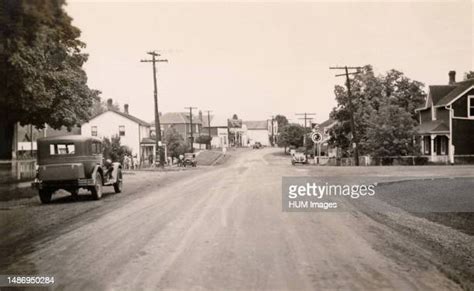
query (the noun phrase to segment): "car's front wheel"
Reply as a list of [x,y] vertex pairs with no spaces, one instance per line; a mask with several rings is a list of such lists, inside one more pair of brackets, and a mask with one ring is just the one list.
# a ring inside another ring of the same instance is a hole
[[101,199],[102,195],[102,177],[100,173],[97,173],[96,175],[95,184],[91,189],[91,193],[94,200],[98,200]]
[[117,178],[116,183],[113,184],[114,189],[115,193],[121,193],[123,188],[123,181],[122,172],[119,168],[117,175]]
[[44,204],[52,203],[51,202],[51,200],[53,192],[51,189],[40,189],[39,192],[40,201]]

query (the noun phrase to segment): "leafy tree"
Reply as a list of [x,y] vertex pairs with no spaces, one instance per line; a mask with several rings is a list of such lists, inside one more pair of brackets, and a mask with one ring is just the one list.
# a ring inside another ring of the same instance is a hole
[[[415,125],[416,116],[415,109],[421,105],[426,98],[426,94],[423,90],[423,84],[417,81],[411,80],[402,73],[396,70],[390,70],[384,75],[375,76],[372,67],[369,65],[364,67],[360,73],[354,76],[351,80],[352,103],[355,129],[355,137],[352,136],[350,124],[350,113],[351,105],[349,101],[346,88],[342,86],[335,86],[335,94],[338,107],[334,108],[330,115],[333,119],[338,121],[337,125],[332,128],[329,132],[331,136],[329,143],[334,146],[339,147],[342,151],[343,156],[348,156],[352,154],[351,140],[358,142],[360,154],[372,154],[379,149],[379,144],[372,134],[378,130],[375,128],[382,125],[373,121],[380,115],[395,111],[399,112],[410,120],[406,122],[399,119],[394,119],[392,125],[395,127],[405,128],[405,126],[411,124],[412,129]],[[398,155],[404,154],[404,151],[398,146],[399,151]],[[371,130],[371,136],[368,135]],[[399,141],[394,139],[393,142]]]
[[416,121],[411,118],[411,114],[401,107],[388,100],[377,114],[372,115],[369,122],[371,126],[367,129],[367,136],[365,141],[368,145],[366,147],[371,149],[371,155],[378,157],[409,155],[415,152],[418,152],[418,147],[414,144],[413,139],[416,134],[414,128]]
[[279,147],[284,147],[284,151],[286,152],[287,147],[293,146],[295,147],[299,147],[303,146],[304,139],[305,129],[304,127],[298,124],[288,124],[281,129],[280,135],[277,143]]
[[10,0],[2,0],[0,6],[0,113],[2,117],[0,121],[0,158],[10,158],[11,154],[14,124],[19,121],[21,125],[30,124],[42,129],[45,123],[54,128],[59,128],[63,126],[70,128],[90,118],[92,102],[98,97],[99,91],[91,90],[87,85],[87,77],[82,68],[88,56],[80,51],[86,46],[79,40],[80,30],[71,24],[72,19],[64,11],[65,0],[46,1]]
[[278,125],[278,132],[281,132],[282,128],[290,123],[286,117],[286,116],[278,114],[278,115],[275,116],[275,119]]
[[120,139],[121,138],[117,135],[111,137],[111,139],[107,138],[104,138],[103,143],[104,147],[103,148],[103,154],[104,158],[109,159],[110,159],[114,162],[118,162],[123,163],[123,158],[124,160],[125,155],[131,155],[131,150],[127,146],[121,145]]
[[109,109],[120,111],[120,104],[117,102],[113,103],[112,106],[108,106],[110,105],[106,102],[102,101],[103,100],[99,97],[95,99],[94,99],[91,112],[91,116],[95,116],[100,114],[108,110]]
[[468,71],[470,72],[466,72],[464,75],[464,80],[473,79],[474,79],[474,71]]
[[179,155],[183,154],[190,151],[190,146],[173,126],[172,126],[167,129],[166,130],[164,134],[164,141],[167,147],[168,155],[172,157],[179,157]]

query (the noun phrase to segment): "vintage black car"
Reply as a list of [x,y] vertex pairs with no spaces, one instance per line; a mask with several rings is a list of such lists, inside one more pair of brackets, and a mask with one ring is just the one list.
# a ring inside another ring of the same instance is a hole
[[193,153],[185,153],[184,156],[183,166],[185,167],[189,166],[196,167],[197,165],[196,155]]
[[93,198],[97,200],[102,197],[102,186],[113,186],[116,193],[121,193],[123,184],[122,169],[121,163],[113,163],[105,161],[102,153],[103,149],[102,141],[98,138],[73,135],[66,136],[50,137],[38,139],[38,157],[37,176],[32,186],[38,190],[40,199],[42,203],[50,203],[54,192],[59,189],[64,189],[76,197],[80,188],[90,190]]

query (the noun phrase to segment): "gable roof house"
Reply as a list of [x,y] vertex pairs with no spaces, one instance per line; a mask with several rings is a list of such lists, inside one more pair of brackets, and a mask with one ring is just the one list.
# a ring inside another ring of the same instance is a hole
[[429,90],[424,107],[416,109],[419,117],[419,124],[416,129],[418,134],[421,145],[422,155],[427,156],[430,162],[452,163],[467,156],[474,156],[474,78],[460,82],[455,82],[455,71],[449,71],[449,83],[446,85],[435,85],[429,86]]
[[228,118],[218,115],[211,115],[207,116],[202,116],[202,135],[210,135],[212,138],[211,143],[211,147],[218,148],[227,147],[229,143],[229,129]]
[[[190,114],[186,112],[168,112],[160,116],[160,125],[163,137],[165,132],[168,128],[173,127],[182,136],[184,140],[189,140],[191,133],[191,123]],[[192,129],[193,137],[195,138],[201,134],[202,128],[202,114],[200,111],[199,114],[193,114],[192,121]],[[153,133],[155,130],[154,120],[151,124],[151,129]]]
[[337,122],[337,121],[331,118],[328,119],[320,123],[315,123],[313,127],[313,130],[320,133],[322,137],[322,141],[321,141],[319,150],[321,156],[334,157],[338,156],[337,155],[337,148],[329,145],[328,142],[330,138],[329,130],[338,123]]
[[81,134],[84,136],[93,136],[101,138],[111,138],[112,136],[119,135],[121,144],[130,148],[134,157],[136,155],[140,163],[147,161],[153,158],[154,162],[155,146],[155,140],[150,135],[150,124],[128,113],[129,106],[126,104],[123,112],[110,107],[105,111],[93,117],[81,126]]

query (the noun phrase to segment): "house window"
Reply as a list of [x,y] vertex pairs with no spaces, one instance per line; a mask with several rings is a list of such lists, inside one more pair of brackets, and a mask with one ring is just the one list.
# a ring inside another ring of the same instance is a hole
[[119,136],[125,136],[125,126],[119,126]]
[[441,136],[440,143],[440,154],[442,155],[446,155],[446,145],[447,141],[446,138],[442,137]]
[[98,134],[97,130],[97,126],[92,126],[91,129],[91,136],[97,136]]
[[430,153],[430,137],[424,137],[424,153],[425,155],[429,155]]
[[468,117],[470,118],[474,118],[474,96],[468,96]]

